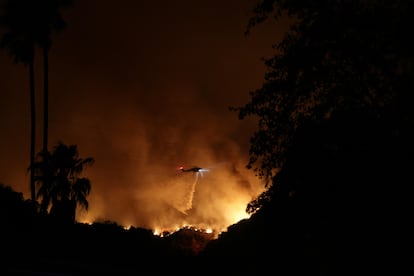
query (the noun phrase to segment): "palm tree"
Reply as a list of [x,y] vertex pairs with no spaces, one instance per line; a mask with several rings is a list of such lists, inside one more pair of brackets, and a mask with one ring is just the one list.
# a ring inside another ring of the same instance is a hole
[[54,218],[61,222],[70,223],[75,223],[76,207],[79,206],[87,210],[89,205],[87,198],[91,190],[91,184],[89,179],[80,176],[86,166],[90,166],[94,163],[94,159],[90,157],[86,158],[80,158],[76,145],[69,145],[59,142],[54,148],[52,152],[46,152],[42,150],[38,155],[38,160],[35,164],[36,180],[40,185],[37,192],[37,198],[41,200],[41,208],[44,212],[48,212]]
[[59,32],[64,30],[66,26],[66,22],[64,21],[60,11],[61,8],[71,5],[73,1],[71,0],[37,0],[38,4],[36,8],[38,15],[38,44],[42,50],[43,58],[44,93],[43,100],[43,151],[48,152],[48,122],[49,118],[48,109],[49,87],[48,83],[49,63],[49,53],[52,43],[51,36],[53,32]]
[[2,13],[0,16],[0,26],[6,31],[0,39],[0,48],[3,48],[7,50],[15,63],[21,63],[29,67],[30,106],[30,162],[29,168],[30,172],[30,183],[31,197],[32,201],[35,201],[35,187],[34,174],[32,168],[35,158],[35,138],[36,123],[34,69],[35,45],[35,31],[33,22],[35,22],[34,14],[31,12],[34,1],[28,0],[6,0],[2,6]]
[[36,132],[34,69],[35,46],[40,46],[43,54],[44,87],[43,122],[43,151],[48,152],[48,97],[49,92],[48,79],[48,56],[51,45],[51,36],[53,32],[61,32],[65,27],[65,23],[60,13],[60,8],[65,7],[72,4],[73,0],[5,0],[1,3],[3,12],[0,16],[0,26],[6,29],[5,33],[0,39],[0,47],[8,50],[16,63],[21,63],[29,67],[30,97],[31,136],[30,143],[30,181],[31,199],[35,201],[35,188],[34,173],[32,169],[35,158],[35,130]]

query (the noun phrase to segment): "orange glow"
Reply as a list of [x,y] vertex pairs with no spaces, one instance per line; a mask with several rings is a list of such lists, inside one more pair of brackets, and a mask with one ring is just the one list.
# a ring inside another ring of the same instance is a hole
[[[143,6],[137,1],[131,1],[129,9],[108,1],[100,2],[98,13],[92,1],[77,1],[76,6],[67,13],[68,30],[53,38],[53,50],[50,57],[50,107],[49,147],[60,141],[78,146],[80,157],[93,157],[96,161],[92,167],[88,167],[81,175],[91,180],[91,192],[88,198],[89,210],[77,210],[76,221],[88,223],[110,221],[126,227],[132,226],[153,229],[175,231],[186,225],[218,232],[246,217],[245,210],[248,203],[262,192],[262,186],[252,172],[245,168],[249,152],[249,139],[255,127],[255,121],[238,120],[237,115],[228,110],[228,105],[237,106],[247,101],[251,90],[260,87],[266,69],[260,57],[273,53],[272,45],[276,37],[284,33],[283,27],[279,32],[270,26],[259,29],[246,38],[244,30],[248,17],[244,12],[250,4],[245,3],[243,8],[234,8],[231,2],[223,1],[219,10],[212,1],[203,1],[195,11],[191,9],[194,1],[181,2],[173,13],[159,8],[154,0]],[[0,116],[0,131],[7,134],[0,145],[2,174],[0,181],[23,193],[26,199],[30,197],[28,166],[30,143],[30,108],[28,100],[28,83],[22,80],[27,74],[27,68],[15,64],[2,50],[0,56],[0,71],[2,75],[0,108],[5,116]],[[42,147],[42,98],[39,92],[36,121],[36,150]],[[195,166],[208,169],[201,174],[177,170],[182,164],[184,168]],[[36,91],[43,91],[43,81],[36,79]],[[117,43],[102,43],[102,36],[108,40]],[[113,52],[120,55],[107,55]]]
[[153,235],[160,236],[162,232],[161,233],[158,229],[154,229],[153,231]]
[[[140,190],[136,191],[137,205],[130,205],[131,211],[138,207],[139,216],[135,222],[131,214],[126,214],[122,217],[113,219],[113,220],[129,229],[131,226],[148,228],[153,230],[154,235],[162,236],[166,233],[173,233],[181,229],[190,228],[196,231],[200,231],[211,234],[226,231],[227,227],[249,217],[245,210],[248,203],[262,191],[259,184],[255,189],[246,189],[240,186],[237,180],[223,168],[222,172],[216,170],[218,177],[208,175],[201,177],[191,173],[183,173],[172,177],[166,180],[166,184],[156,186],[155,184],[146,190]],[[87,212],[79,212],[78,221],[87,222],[95,221],[100,219],[99,213],[103,213],[106,209],[99,210],[92,206],[100,206],[100,204],[91,205],[91,209]],[[138,220],[144,216],[149,217],[144,221]],[[227,183],[227,185],[221,185],[221,183]]]

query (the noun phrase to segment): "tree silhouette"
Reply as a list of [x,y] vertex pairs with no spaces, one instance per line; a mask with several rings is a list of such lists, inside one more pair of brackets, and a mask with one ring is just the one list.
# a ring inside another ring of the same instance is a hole
[[72,0],[4,0],[2,3],[2,14],[0,17],[0,26],[6,30],[0,41],[0,47],[7,49],[9,53],[13,58],[16,63],[22,63],[29,67],[30,95],[30,119],[31,123],[30,156],[30,181],[31,199],[35,201],[35,191],[34,174],[32,168],[35,157],[35,136],[36,126],[34,69],[35,47],[38,46],[42,49],[43,57],[44,94],[43,113],[43,150],[47,153],[48,139],[48,97],[49,92],[48,83],[48,55],[52,44],[51,39],[52,32],[61,32],[65,27],[65,23],[60,13],[60,9],[72,4]]
[[14,191],[10,186],[0,183],[0,220],[2,224],[2,228],[0,231],[0,235],[4,231],[25,231],[33,229],[33,223],[36,217],[37,213],[37,206],[34,201],[24,199],[23,193]]
[[[414,118],[412,106],[414,81],[413,75],[413,43],[409,38],[412,8],[412,3],[405,1],[350,1],[346,0],[326,1],[293,1],[261,0],[256,7],[247,29],[248,33],[255,26],[271,17],[290,16],[293,22],[283,40],[275,45],[276,55],[264,61],[268,69],[262,87],[252,92],[250,100],[245,106],[229,108],[237,112],[240,120],[252,115],[258,117],[258,129],[251,138],[250,157],[247,167],[256,171],[259,176],[269,180],[266,191],[248,205],[247,209],[252,214],[252,222],[263,224],[266,230],[276,234],[271,245],[283,243],[288,240],[294,241],[294,245],[286,244],[285,249],[293,254],[280,254],[303,258],[298,265],[320,263],[324,266],[316,269],[325,275],[329,275],[342,265],[345,270],[357,263],[367,265],[366,256],[375,256],[376,260],[369,269],[378,267],[378,261],[390,257],[389,252],[395,252],[396,244],[404,242],[406,236],[404,232],[408,199],[405,195],[407,180],[412,166]],[[352,251],[352,260],[342,263],[347,258],[337,258],[337,253]],[[249,252],[263,247],[253,245]],[[393,228],[384,230],[387,224]],[[293,252],[292,248],[297,248],[299,253]]]
[[368,111],[382,118],[387,117],[400,127],[399,132],[406,134],[413,125],[413,115],[408,103],[412,103],[413,69],[412,41],[408,37],[411,20],[411,3],[404,1],[395,1],[391,4],[380,1],[349,1],[345,0],[329,1],[294,1],[262,0],[256,7],[247,28],[247,33],[258,24],[273,16],[277,19],[285,15],[290,16],[294,21],[282,40],[274,46],[278,54],[264,61],[268,69],[262,87],[252,92],[250,102],[240,107],[229,107],[237,112],[240,119],[250,116],[258,116],[258,129],[251,138],[250,157],[247,167],[255,169],[259,176],[272,178],[280,169],[286,157],[284,152],[288,149],[293,133],[306,121],[316,121],[328,119],[336,112]]
[[48,109],[49,87],[49,82],[48,78],[49,70],[49,51],[52,45],[51,35],[55,32],[59,32],[64,30],[66,26],[66,22],[64,21],[60,11],[63,8],[72,4],[73,0],[38,0],[36,8],[37,15],[38,39],[37,41],[42,50],[43,58],[44,93],[43,100],[43,151],[48,152],[48,124],[49,118]]
[[0,47],[7,49],[10,55],[16,63],[21,63],[29,67],[30,110],[30,163],[29,167],[30,171],[30,188],[32,201],[35,201],[35,186],[33,170],[30,169],[34,163],[35,157],[35,137],[36,124],[35,95],[34,68],[35,46],[36,40],[35,35],[36,33],[34,21],[35,21],[33,10],[34,1],[26,0],[8,0],[3,3],[2,8],[2,14],[0,17],[0,26],[6,30],[0,40]]
[[59,221],[67,223],[74,223],[77,205],[88,210],[88,204],[87,198],[91,189],[90,179],[80,176],[86,166],[90,166],[94,163],[94,159],[90,157],[86,158],[80,158],[76,145],[69,145],[59,142],[54,148],[52,152],[47,152],[41,151],[38,155],[39,160],[35,164],[36,180],[39,184],[37,192],[37,197],[41,199],[41,209],[45,212],[50,211],[50,215]]

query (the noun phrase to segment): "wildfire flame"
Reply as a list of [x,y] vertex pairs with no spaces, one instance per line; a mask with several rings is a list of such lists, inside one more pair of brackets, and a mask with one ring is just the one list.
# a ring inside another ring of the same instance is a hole
[[[261,186],[251,190],[252,185],[245,184],[228,173],[214,174],[210,172],[202,176],[197,172],[181,172],[173,177],[159,181],[145,189],[136,190],[136,200],[130,203],[129,216],[124,215],[121,219],[108,217],[104,219],[114,221],[121,225],[125,225],[126,229],[132,227],[140,227],[151,229],[154,235],[164,236],[186,228],[215,235],[227,230],[227,227],[249,217],[246,211],[247,204],[262,192]],[[105,207],[105,200],[98,198],[93,198],[88,212],[78,212],[77,220],[86,223],[102,220]]]

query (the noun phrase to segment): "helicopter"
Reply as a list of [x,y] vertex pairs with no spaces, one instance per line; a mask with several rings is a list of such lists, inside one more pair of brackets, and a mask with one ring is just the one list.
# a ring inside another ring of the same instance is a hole
[[188,168],[183,167],[185,166],[180,166],[179,169],[180,170],[183,172],[205,172],[209,170],[207,169],[206,169],[196,166]]
[[202,170],[202,168],[195,166],[196,167],[191,167],[186,169],[186,168],[183,167],[185,166],[180,166],[179,169],[183,172],[200,172],[198,171]]

